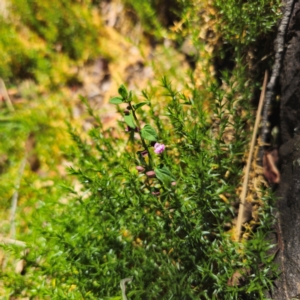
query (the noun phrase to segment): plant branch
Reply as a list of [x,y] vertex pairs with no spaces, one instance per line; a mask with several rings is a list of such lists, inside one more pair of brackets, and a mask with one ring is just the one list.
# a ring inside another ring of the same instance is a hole
[[144,139],[141,134],[141,127],[138,119],[135,113],[134,107],[132,106],[131,102],[128,102],[129,105],[132,112],[133,116],[138,128],[138,132],[140,136],[143,146],[148,153],[149,159],[149,167],[152,169],[153,166],[152,157],[150,153],[149,149]]

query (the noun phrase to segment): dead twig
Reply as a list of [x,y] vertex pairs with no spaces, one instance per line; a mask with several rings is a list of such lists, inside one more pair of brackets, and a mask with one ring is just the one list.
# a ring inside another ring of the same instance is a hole
[[5,84],[2,78],[0,78],[0,94],[2,94],[4,100],[6,104],[6,105],[10,112],[14,112],[15,110],[13,106],[12,102],[7,91]]
[[256,119],[252,136],[251,144],[250,145],[250,149],[247,162],[242,190],[240,201],[238,216],[236,226],[236,240],[238,241],[240,237],[245,207],[245,203],[246,199],[248,183],[251,163],[254,150],[255,143],[257,136],[258,128],[260,123],[261,115],[262,110],[265,96],[268,74],[266,70],[265,74],[261,93],[259,102],[258,111],[257,109]]
[[0,244],[16,245],[17,246],[22,247],[26,247],[26,243],[22,241],[17,240],[0,236]]

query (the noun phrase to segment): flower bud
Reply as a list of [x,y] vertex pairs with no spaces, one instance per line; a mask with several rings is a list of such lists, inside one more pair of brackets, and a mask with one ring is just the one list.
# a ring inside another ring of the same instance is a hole
[[144,172],[145,170],[145,168],[141,166],[136,166],[136,170],[140,173]]
[[153,171],[150,171],[146,172],[146,174],[148,178],[155,178],[156,176],[155,172]]
[[177,183],[175,181],[171,183],[172,186],[176,186]]
[[143,157],[147,155],[148,155],[148,151],[146,150],[142,151],[141,153]]
[[155,196],[159,196],[160,195],[160,191],[154,191],[150,193]]
[[131,112],[127,109],[126,109],[123,111],[125,115],[129,115],[130,113]]

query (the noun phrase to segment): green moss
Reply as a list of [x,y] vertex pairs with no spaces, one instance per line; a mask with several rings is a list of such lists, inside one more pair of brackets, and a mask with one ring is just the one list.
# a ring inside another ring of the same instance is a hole
[[213,4],[217,10],[218,25],[217,27],[220,32],[224,42],[229,43],[235,46],[239,45],[247,46],[256,42],[259,36],[263,36],[268,33],[273,29],[281,14],[280,9],[281,1],[277,0],[273,1],[255,0],[247,1],[237,0],[224,1],[214,0]]
[[[65,83],[72,72],[70,70],[72,66],[94,58],[100,55],[99,44],[100,33],[102,29],[101,19],[98,10],[88,1],[82,4],[71,1],[59,1],[43,2],[37,1],[24,0],[20,1],[12,1],[10,8],[10,19],[3,20],[3,25],[1,29],[0,46],[3,64],[2,65],[2,77],[12,79],[32,77],[42,83],[58,85]],[[68,63],[61,68],[60,64]]]

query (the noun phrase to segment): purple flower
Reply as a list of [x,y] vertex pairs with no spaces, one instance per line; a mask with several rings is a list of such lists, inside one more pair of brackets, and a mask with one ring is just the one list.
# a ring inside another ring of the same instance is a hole
[[163,144],[155,143],[154,148],[154,152],[157,154],[161,154],[165,149],[165,145]]

